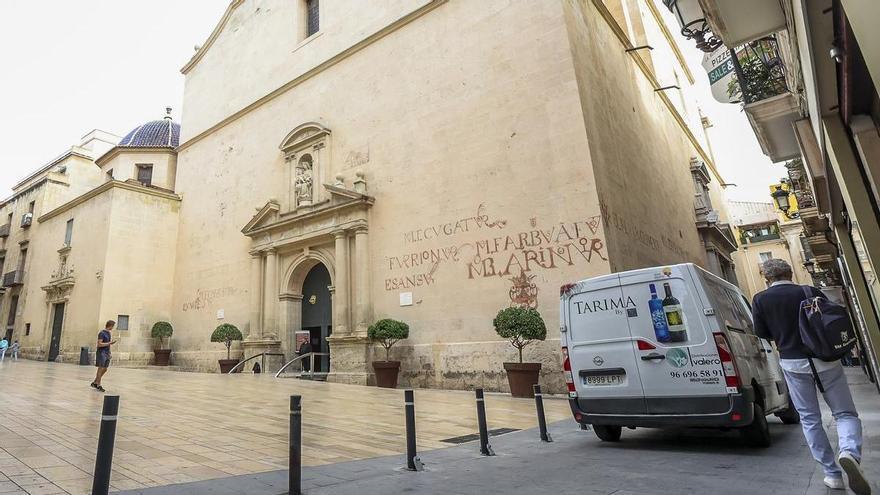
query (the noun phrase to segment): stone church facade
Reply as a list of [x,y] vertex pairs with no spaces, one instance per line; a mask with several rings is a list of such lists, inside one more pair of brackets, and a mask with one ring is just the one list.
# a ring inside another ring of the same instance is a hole
[[[506,389],[502,362],[516,360],[515,350],[493,332],[492,319],[499,309],[517,304],[539,309],[548,327],[548,340],[526,348],[526,360],[543,362],[543,380],[559,391],[562,387],[558,333],[558,288],[565,283],[624,269],[691,261],[707,265],[707,251],[696,222],[693,161],[705,163],[711,171],[702,187],[720,210],[719,179],[706,148],[704,130],[687,92],[693,81],[653,8],[632,0],[531,2],[442,0],[349,1],[233,0],[211,36],[185,67],[184,110],[169,201],[173,201],[173,253],[158,260],[171,266],[167,300],[151,299],[140,326],[121,338],[120,351],[142,356],[149,351],[148,332],[153,320],[168,319],[174,326],[172,363],[186,369],[213,371],[226,350],[208,340],[218,323],[234,323],[246,335],[238,354],[278,352],[292,358],[298,332],[308,331],[316,350],[328,351],[329,381],[371,384],[375,347],[366,339],[367,327],[378,318],[399,318],[410,325],[410,337],[392,348],[393,358],[402,361],[402,383],[422,387]],[[116,308],[63,333],[67,353],[89,343],[97,321],[115,315]],[[660,80],[681,79],[678,98],[660,87]],[[656,47],[650,52],[629,49],[645,43]],[[24,344],[37,347],[45,332]]]

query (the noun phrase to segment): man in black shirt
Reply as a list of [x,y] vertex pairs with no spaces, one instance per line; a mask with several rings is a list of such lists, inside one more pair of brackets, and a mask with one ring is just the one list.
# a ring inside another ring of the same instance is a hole
[[96,355],[96,366],[97,368],[95,380],[91,383],[91,386],[101,392],[105,391],[101,384],[102,378],[109,368],[111,359],[111,352],[110,348],[116,341],[112,339],[112,331],[115,325],[114,320],[108,320],[105,325],[104,329],[100,331],[98,335]]
[[[841,468],[847,473],[850,488],[858,495],[871,494],[871,489],[860,467],[862,440],[862,427],[840,361],[828,362],[813,358],[812,363],[825,390],[823,398],[831,410],[836,422],[839,440],[839,454],[835,463],[834,452],[823,426],[816,385],[809,357],[800,335],[799,325],[800,303],[807,298],[802,286],[792,283],[792,267],[782,259],[772,259],[763,263],[762,272],[769,285],[768,289],[755,295],[753,301],[753,314],[755,331],[758,336],[775,342],[780,355],[780,365],[783,371],[791,399],[800,416],[804,435],[814,457],[822,466],[825,473],[824,483],[831,489],[844,489]],[[817,288],[809,287],[812,296],[825,297]]]

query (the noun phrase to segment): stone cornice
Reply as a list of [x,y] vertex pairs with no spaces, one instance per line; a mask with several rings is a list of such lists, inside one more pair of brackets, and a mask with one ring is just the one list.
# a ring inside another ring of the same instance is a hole
[[259,234],[287,228],[301,222],[334,216],[338,213],[353,210],[365,210],[371,207],[374,202],[374,198],[364,195],[356,199],[351,199],[335,204],[328,205],[322,208],[286,217],[269,224],[260,226],[253,225],[249,228],[242,229],[242,233],[249,237],[253,237]]
[[141,147],[115,146],[96,160],[95,159],[95,164],[100,167],[102,166],[113,158],[123,153],[132,152],[148,152],[157,153],[176,154],[176,150],[172,147]]
[[37,218],[37,222],[43,222],[70,210],[79,205],[114,188],[118,188],[131,191],[175,201],[180,201],[181,199],[178,195],[164,191],[130,183],[113,180],[106,182],[95,188],[71,200],[44,214]]
[[[267,103],[284,94],[289,90],[308,80],[412,22],[447,2],[449,0],[430,0],[422,6],[388,24],[345,49],[331,56],[326,60],[281,86],[195,135],[179,145],[178,151],[182,151],[209,135],[237,120],[251,111]],[[182,70],[184,74],[189,71],[216,38],[232,11],[243,0],[233,0],[221,22],[212,34],[208,41]]]

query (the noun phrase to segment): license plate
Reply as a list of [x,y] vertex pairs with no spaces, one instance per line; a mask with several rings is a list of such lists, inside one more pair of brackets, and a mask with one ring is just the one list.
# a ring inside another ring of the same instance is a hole
[[589,386],[600,386],[619,385],[623,384],[624,378],[625,375],[603,375],[599,376],[585,376],[585,384]]

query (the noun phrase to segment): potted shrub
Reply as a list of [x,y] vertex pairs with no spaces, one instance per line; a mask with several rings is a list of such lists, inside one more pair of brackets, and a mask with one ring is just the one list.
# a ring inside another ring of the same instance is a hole
[[168,366],[170,362],[170,358],[171,350],[165,346],[165,341],[173,335],[173,327],[169,322],[163,321],[159,321],[154,324],[151,330],[151,337],[158,340],[158,347],[154,349],[154,363],[158,366]]
[[227,350],[227,359],[218,359],[221,373],[226,374],[240,361],[237,359],[231,359],[231,346],[233,341],[241,341],[243,337],[239,329],[231,324],[225,323],[218,326],[211,335],[211,342],[216,342],[225,343]]
[[385,361],[373,361],[372,365],[376,375],[377,386],[385,388],[396,388],[397,386],[400,365],[400,361],[389,361],[389,355],[390,349],[397,341],[407,338],[409,333],[409,328],[407,324],[403,322],[391,319],[381,319],[368,328],[368,336],[372,341],[380,343],[385,349]]
[[543,341],[546,337],[546,326],[538,310],[516,306],[503,309],[496,315],[493,324],[498,335],[510,341],[511,345],[517,349],[519,354],[519,362],[506,362],[502,364],[506,370],[512,397],[533,397],[533,385],[537,384],[542,363],[523,363],[522,349],[534,341]]

